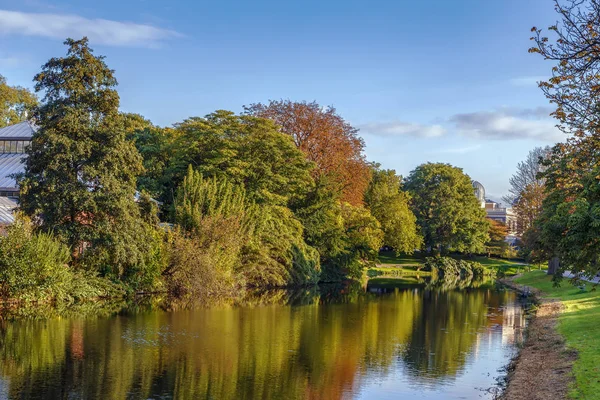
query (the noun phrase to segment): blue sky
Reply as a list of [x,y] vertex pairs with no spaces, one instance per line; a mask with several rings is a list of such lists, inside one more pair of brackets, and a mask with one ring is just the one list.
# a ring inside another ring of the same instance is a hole
[[191,116],[202,116],[219,108],[240,112],[244,104],[278,99],[307,100],[335,106],[343,117],[359,128],[367,144],[367,158],[405,175],[422,162],[448,162],[462,168],[473,178],[483,183],[490,197],[498,199],[508,190],[508,180],[518,162],[534,147],[548,145],[563,139],[548,116],[551,108],[534,82],[549,75],[552,64],[527,53],[531,26],[546,26],[556,21],[551,0],[418,0],[363,1],[345,0],[298,1],[246,0],[193,1],[137,0],[105,1],[0,0],[0,72],[11,83],[32,88],[31,79],[49,57],[64,55],[63,39],[87,35],[97,54],[105,55],[108,65],[117,71],[122,110],[139,113],[160,125],[170,125]]

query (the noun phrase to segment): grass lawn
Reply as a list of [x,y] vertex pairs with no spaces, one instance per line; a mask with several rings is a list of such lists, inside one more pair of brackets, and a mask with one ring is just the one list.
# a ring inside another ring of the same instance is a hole
[[[416,252],[414,255],[406,255],[402,254],[397,257],[393,251],[383,251],[379,253],[379,263],[377,267],[371,269],[379,270],[383,272],[387,271],[393,274],[398,274],[393,270],[400,270],[407,274],[417,272],[417,268],[423,264],[425,257]],[[529,269],[530,267],[521,262],[495,258],[490,258],[481,256],[477,256],[470,258],[464,256],[452,255],[452,257],[465,259],[479,262],[485,267],[496,270],[501,270],[505,275],[510,276],[518,274]],[[423,272],[418,273],[423,275]]]
[[525,264],[524,262],[508,260],[496,258],[491,258],[480,256],[476,256],[470,259],[471,260],[481,263],[484,267],[498,270],[499,269],[503,271],[505,275],[510,276],[518,274],[523,272],[529,270],[530,266]]
[[544,296],[559,299],[565,305],[565,309],[559,318],[558,332],[565,337],[567,345],[578,351],[578,358],[574,365],[574,372],[576,383],[571,392],[571,397],[579,399],[600,399],[600,291],[591,291],[592,284],[588,283],[585,292],[572,285],[565,279],[559,288],[553,287],[550,277],[546,275],[544,271],[533,271],[524,274],[515,280],[516,283],[534,287],[544,292]]
[[388,265],[405,266],[417,266],[423,264],[424,260],[424,257],[422,257],[417,253],[413,255],[408,255],[402,254],[398,256],[395,255],[395,252],[391,251],[380,251],[379,256],[380,264]]

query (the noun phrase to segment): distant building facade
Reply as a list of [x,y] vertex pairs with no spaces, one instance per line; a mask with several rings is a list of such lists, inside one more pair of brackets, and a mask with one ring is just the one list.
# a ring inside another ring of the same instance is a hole
[[0,225],[7,225],[14,222],[14,212],[18,204],[19,188],[13,175],[24,172],[24,166],[23,162],[26,157],[25,149],[30,143],[35,130],[34,126],[28,122],[23,122],[17,124],[5,127],[0,129]]
[[472,183],[474,189],[475,195],[480,203],[481,207],[485,209],[487,218],[500,222],[506,225],[508,229],[507,241],[513,242],[516,237],[517,233],[517,220],[516,215],[510,207],[502,207],[501,204],[489,199],[486,199],[484,186],[480,183],[474,180]]

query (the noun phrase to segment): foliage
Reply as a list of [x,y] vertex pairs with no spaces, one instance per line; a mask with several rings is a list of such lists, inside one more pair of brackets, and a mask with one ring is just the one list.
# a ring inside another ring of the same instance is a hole
[[[273,205],[257,204],[247,199],[246,192],[243,186],[231,183],[226,177],[204,179],[201,174],[189,167],[188,173],[178,191],[175,203],[175,220],[180,227],[189,234],[189,240],[195,241],[198,253],[206,254],[206,260],[213,263],[212,270],[217,277],[224,274],[223,282],[228,282],[238,276],[251,286],[282,286],[298,284],[317,283],[320,271],[318,252],[304,242],[302,225],[287,207]],[[207,271],[212,269],[204,266]]]
[[346,275],[357,278],[361,276],[363,266],[377,260],[378,252],[382,245],[384,234],[379,223],[376,218],[372,216],[368,209],[361,207],[357,207],[353,206],[348,203],[342,203],[342,215],[344,223],[346,247],[345,254],[342,258],[344,260],[345,267],[348,271]]
[[67,266],[71,258],[69,248],[62,243],[49,233],[34,233],[32,223],[26,218],[18,217],[14,224],[7,228],[6,236],[0,237],[0,296],[6,299],[28,301],[73,301],[105,296],[114,296],[123,294],[122,290],[106,281],[99,279],[91,274],[80,271],[74,271]]
[[594,168],[588,173],[578,175],[578,187],[566,187],[561,184],[560,179],[567,171],[562,170],[563,163],[556,163],[549,168],[547,185],[550,190],[543,204],[543,210],[536,222],[537,238],[538,249],[549,259],[554,256],[560,257],[562,270],[569,269],[575,272],[581,272],[591,277],[597,274],[600,270],[599,258],[600,250],[599,222],[600,218],[600,166]]
[[546,82],[540,82],[539,86],[551,103],[557,106],[553,113],[563,131],[571,135],[565,143],[557,144],[545,164],[547,168],[543,175],[546,180],[546,196],[542,203],[542,211],[537,218],[527,241],[537,245],[531,250],[548,259],[560,259],[561,268],[554,276],[559,281],[563,270],[568,269],[591,276],[598,272],[598,220],[600,213],[597,206],[600,165],[599,150],[598,112],[599,78],[597,72],[600,61],[597,51],[599,32],[597,21],[600,10],[600,2],[596,0],[571,0],[564,2],[555,1],[555,8],[562,20],[548,29],[556,35],[555,41],[543,36],[541,29],[533,28],[535,45],[530,51],[556,63],[552,70],[552,77]]
[[178,296],[188,295],[197,298],[221,295],[232,295],[239,287],[241,283],[234,273],[234,269],[239,261],[239,245],[236,239],[236,230],[238,226],[231,221],[218,218],[206,218],[200,221],[197,235],[187,235],[178,229],[169,233],[168,246],[168,264],[163,274],[169,292]]
[[9,86],[5,78],[0,74],[0,128],[27,120],[32,109],[37,105],[38,101],[35,95],[25,88],[17,86]]
[[554,7],[560,18],[559,22],[547,28],[555,38],[546,37],[539,28],[532,27],[534,36],[530,39],[536,43],[528,52],[539,54],[546,60],[555,61],[550,80],[539,82],[539,86],[551,103],[556,104],[556,109],[552,114],[559,122],[562,130],[573,135],[577,138],[582,138],[588,135],[596,135],[599,124],[598,114],[600,89],[598,82],[598,69],[600,65],[600,56],[598,52],[599,36],[598,15],[600,15],[600,0],[554,0]]
[[481,277],[487,274],[488,272],[481,263],[475,261],[471,261],[449,257],[427,257],[424,264],[425,266],[424,270],[429,271],[445,279],[450,279],[453,277],[464,278],[466,277],[477,276]]
[[523,235],[528,230],[533,228],[534,222],[541,212],[543,207],[543,202],[546,196],[546,190],[545,185],[541,185],[537,183],[532,183],[524,188],[513,207],[513,209],[517,217],[517,235]]
[[416,223],[416,218],[411,210],[409,206],[409,195],[401,190],[401,177],[397,175],[394,170],[382,170],[375,166],[372,171],[373,176],[365,195],[365,202],[371,213],[379,222],[384,233],[384,244],[394,249],[397,254],[402,253],[412,253],[416,249],[421,247],[422,239],[419,234]]
[[174,157],[177,147],[177,137],[178,131],[172,128],[162,128],[151,125],[142,127],[140,123],[137,128],[133,129],[130,134],[130,138],[134,141],[136,147],[143,159],[144,172],[137,179],[138,190],[146,191],[159,200],[168,205],[172,204],[174,200],[176,186],[172,176],[174,172],[170,170],[174,161]]
[[187,174],[178,190],[174,206],[174,220],[184,231],[198,234],[202,227],[202,222],[204,218],[217,217],[235,220],[240,231],[240,236],[247,235],[251,229],[248,223],[251,219],[254,206],[246,200],[246,193],[242,186],[232,184],[225,178],[218,179],[214,176],[208,179],[203,178],[201,173],[193,170],[190,164]]
[[259,103],[244,107],[247,114],[271,119],[279,126],[282,132],[291,136],[295,144],[317,167],[315,171],[316,176],[326,175],[335,183],[336,191],[340,192],[342,201],[355,205],[361,205],[363,201],[363,196],[369,182],[370,174],[369,168],[363,153],[365,145],[363,140],[358,134],[358,130],[345,121],[336,111],[333,107],[322,107],[315,102],[293,102],[289,100],[283,100],[277,101],[271,100],[268,105]]
[[382,244],[384,235],[379,223],[366,208],[353,206],[348,203],[344,203],[339,206],[339,215],[342,226],[341,247],[337,252],[322,260],[322,272],[321,280],[325,282],[336,282],[348,277],[355,279],[360,279],[364,267],[373,265],[377,258],[378,251]]
[[304,195],[291,202],[291,208],[304,227],[304,236],[307,244],[315,248],[319,253],[322,264],[329,264],[343,253],[346,246],[344,222],[342,214],[340,201],[328,177],[322,176],[317,178]]
[[32,227],[29,221],[22,219],[17,219],[8,229],[5,237],[0,238],[0,261],[2,289],[2,297],[9,298],[30,298],[51,299],[61,292],[68,283],[70,275],[67,269],[67,264],[71,258],[68,247],[56,240],[52,235],[44,233],[32,234]]
[[102,58],[94,56],[88,45],[88,39],[77,40],[67,39],[67,57],[50,59],[35,78],[35,90],[44,92],[43,103],[35,110],[34,117],[39,129],[33,136],[25,164],[25,172],[19,179],[21,190],[21,208],[25,213],[41,223],[40,229],[45,232],[53,232],[71,247],[76,257],[74,261],[92,270],[118,278],[125,278],[144,269],[153,245],[152,230],[140,217],[140,211],[134,200],[137,176],[142,172],[141,158],[132,143],[126,140],[125,118],[119,112],[119,97],[114,87],[118,83]]
[[330,185],[327,177],[322,176],[317,178],[315,185],[303,198],[293,204],[295,214],[305,227],[305,237],[308,244],[316,248],[319,252],[322,268],[321,281],[328,282],[339,281],[347,277],[358,279],[362,276],[362,269],[376,260],[376,254],[382,244],[383,233],[376,218],[365,207],[355,207],[347,203],[340,203]]
[[488,219],[489,223],[489,227],[488,234],[490,242],[503,242],[507,234],[508,229],[506,225],[499,221]]
[[198,171],[194,171],[190,165],[186,176],[178,189],[174,207],[174,219],[178,225],[170,240],[170,254],[169,265],[164,274],[171,292],[181,295],[188,292],[196,296],[231,292],[239,282],[234,270],[242,263],[242,249],[250,239],[252,229],[250,225],[252,208],[246,201],[246,195],[242,186],[234,185],[224,178],[218,179],[216,177],[205,179]]
[[405,183],[406,190],[411,194],[411,205],[424,240],[424,248],[429,251],[439,251],[443,253],[453,250],[455,251],[473,253],[483,251],[485,243],[488,239],[488,223],[485,217],[485,212],[480,206],[474,194],[470,178],[459,169],[448,164],[434,163],[427,163],[419,166],[411,172]]
[[280,286],[314,284],[319,281],[321,271],[319,254],[317,250],[305,243],[303,236],[303,226],[288,208],[280,206],[262,206],[256,214],[256,230],[252,240],[245,248],[241,272],[250,286]]
[[178,134],[176,154],[169,171],[171,183],[176,185],[182,181],[187,169],[190,164],[204,176],[225,177],[235,184],[243,185],[250,199],[256,203],[287,206],[290,200],[303,194],[312,181],[310,174],[312,165],[296,147],[290,137],[279,132],[273,121],[250,116],[239,116],[227,111],[217,111],[202,118],[191,118],[175,126]]
[[488,232],[489,240],[486,244],[486,252],[489,257],[493,255],[496,256],[502,256],[508,247],[508,243],[504,240],[508,233],[508,227],[503,223],[492,219],[488,219],[489,224],[489,228]]

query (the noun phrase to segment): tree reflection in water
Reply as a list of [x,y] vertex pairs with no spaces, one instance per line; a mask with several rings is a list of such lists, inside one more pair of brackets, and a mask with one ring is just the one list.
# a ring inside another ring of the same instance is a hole
[[418,387],[420,379],[443,385],[452,380],[468,367],[467,358],[476,351],[483,335],[489,335],[491,326],[499,326],[501,335],[518,332],[512,325],[522,326],[524,320],[513,292],[495,290],[492,286],[479,283],[479,288],[452,289],[437,282],[422,284],[407,282],[395,288],[388,281],[387,286],[349,284],[306,288],[296,291],[274,290],[249,293],[245,298],[200,308],[171,302],[130,306],[117,313],[113,311],[91,317],[52,317],[44,320],[24,319],[0,322],[0,385],[8,398],[131,398],[298,399],[338,399],[358,392],[366,382],[401,373]]

